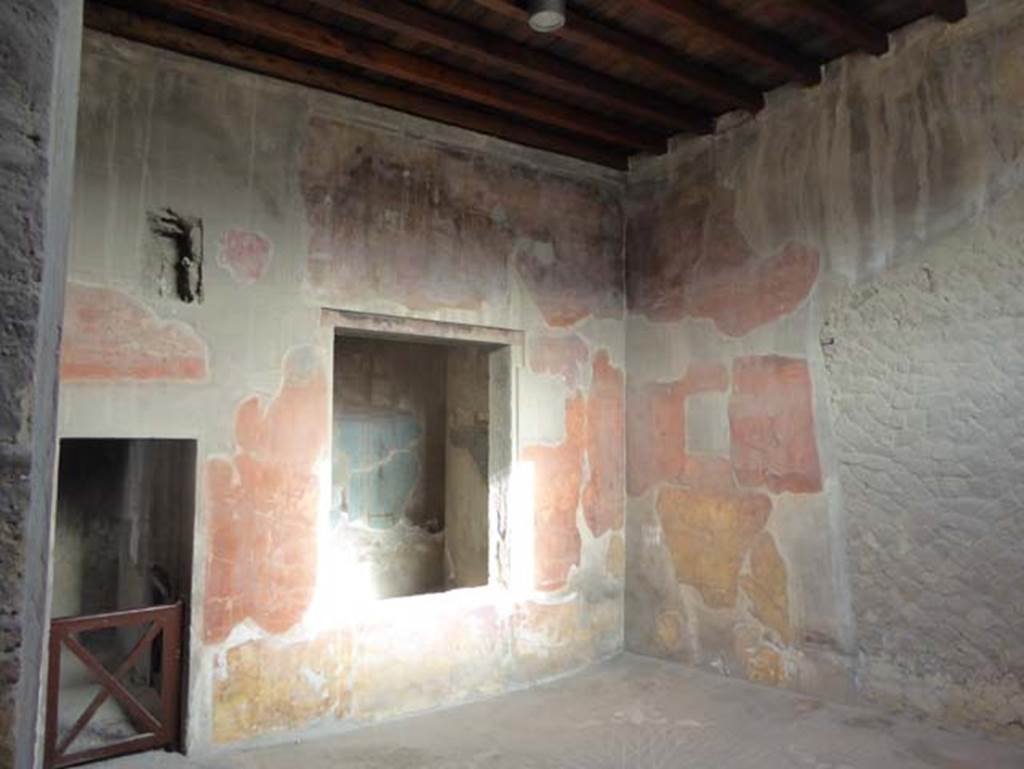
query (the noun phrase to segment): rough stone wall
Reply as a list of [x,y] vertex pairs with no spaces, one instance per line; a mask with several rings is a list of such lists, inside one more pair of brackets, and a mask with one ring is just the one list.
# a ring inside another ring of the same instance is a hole
[[[1023,648],[1010,582],[1020,578],[1020,561],[1002,544],[1019,529],[1022,512],[1011,468],[1019,453],[1008,418],[1019,398],[1017,325],[1021,242],[1009,222],[1021,215],[1019,191],[1024,175],[1024,5],[1006,0],[972,3],[970,18],[951,27],[928,19],[898,34],[885,57],[852,56],[830,67],[822,87],[773,93],[761,115],[704,140],[681,143],[666,157],[639,162],[632,168],[628,222],[628,482],[626,644],[631,650],[700,664],[730,674],[832,697],[867,695],[877,701],[995,728],[1021,718],[1018,658]],[[942,269],[927,263],[938,247]],[[837,328],[821,334],[827,316]],[[996,567],[1001,576],[979,584]]]
[[864,688],[873,699],[1024,735],[1024,617],[1021,590],[1024,574],[1024,476],[1024,210],[1024,190],[1017,190],[972,223],[929,247],[915,260],[836,297],[823,332],[845,514],[848,522],[851,583]]
[[[507,690],[569,671],[622,648],[624,331],[622,179],[617,175],[334,97],[88,33],[84,52],[75,220],[67,312],[76,325],[65,344],[60,427],[63,435],[196,438],[199,458],[188,731],[191,748],[337,722],[361,722]],[[491,490],[492,532],[509,547],[494,548],[490,584],[477,589],[375,602],[365,600],[366,575],[340,555],[337,524],[330,516],[332,329],[320,325],[322,307],[518,330],[525,341],[500,358],[511,374],[491,380],[492,398],[504,397],[496,416],[512,432],[512,457],[496,443],[489,447],[502,473]]]
[[0,466],[0,767],[32,765],[36,751],[36,735],[46,615],[46,572],[55,428],[57,343],[63,291],[64,257],[70,211],[70,182],[81,19],[81,2],[49,0],[13,0],[0,5],[0,291]]

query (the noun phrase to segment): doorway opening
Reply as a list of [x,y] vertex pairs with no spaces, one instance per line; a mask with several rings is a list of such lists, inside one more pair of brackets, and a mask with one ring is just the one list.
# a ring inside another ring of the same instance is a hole
[[181,692],[186,674],[183,626],[191,585],[197,449],[195,440],[66,438],[60,442],[53,552],[53,583],[51,611],[50,675],[47,695],[46,766],[59,767],[160,746],[178,747],[181,743]]

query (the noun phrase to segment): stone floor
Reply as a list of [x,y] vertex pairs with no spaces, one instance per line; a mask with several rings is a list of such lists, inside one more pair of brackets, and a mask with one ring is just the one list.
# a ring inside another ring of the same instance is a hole
[[680,666],[627,655],[572,677],[534,689],[491,700],[331,736],[192,759],[170,754],[149,754],[105,763],[104,769],[420,769],[508,768],[513,769],[863,769],[1024,769],[1024,746],[992,741],[972,734],[947,731],[871,711],[826,704],[814,699],[718,677]]

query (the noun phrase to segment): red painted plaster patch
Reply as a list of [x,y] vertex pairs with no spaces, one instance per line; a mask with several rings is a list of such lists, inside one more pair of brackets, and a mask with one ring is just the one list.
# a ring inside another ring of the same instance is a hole
[[253,284],[263,276],[272,258],[272,243],[268,238],[258,233],[237,229],[228,229],[222,237],[218,254],[218,264],[229,272],[236,282],[245,285]]
[[496,197],[481,187],[471,164],[460,163],[442,151],[420,153],[405,145],[398,146],[334,121],[314,117],[309,123],[302,161],[301,184],[310,230],[306,278],[315,293],[339,301],[381,298],[415,309],[428,310],[445,307],[471,309],[501,300],[508,292],[508,261],[515,239],[510,229],[492,217]]
[[69,282],[67,286],[60,372],[62,381],[112,381],[135,382],[158,381],[203,381],[208,375],[208,355],[206,345],[192,327],[181,321],[162,319],[143,303],[123,291]]
[[515,177],[508,205],[517,233],[523,234],[533,244],[518,248],[515,264],[549,326],[568,327],[590,316],[618,318],[622,316],[621,278],[623,266],[621,239],[622,213],[614,198],[587,185],[554,177],[536,178],[524,174]]
[[593,381],[587,401],[587,420],[586,429],[589,478],[583,493],[583,514],[594,537],[600,537],[607,531],[621,528],[623,523],[624,488],[623,477],[624,415],[624,378],[622,372],[613,366],[606,351],[602,351],[596,356],[593,366]]
[[706,192],[678,190],[640,205],[631,218],[630,237],[631,268],[628,276],[630,308],[654,321],[672,322],[689,317],[710,319],[721,332],[731,336],[742,336],[759,327],[795,311],[811,291],[818,275],[820,258],[818,250],[792,240],[773,253],[756,254],[736,224],[734,193],[718,187]]
[[811,377],[805,360],[778,356],[755,356],[736,359],[733,369],[733,389],[729,404],[731,455],[737,479],[743,486],[765,486],[774,492],[814,493],[821,490],[822,482],[814,428]]
[[206,468],[206,492],[210,507],[211,544],[207,570],[207,595],[205,607],[205,636],[208,641],[222,641],[236,624],[248,617],[269,633],[282,633],[298,622],[312,598],[316,573],[316,527],[319,480],[314,468],[327,443],[327,380],[318,350],[306,346],[292,351],[285,357],[282,387],[269,404],[256,395],[244,401],[237,411],[235,433],[237,447],[234,457],[209,459]]
[[589,352],[584,341],[578,335],[559,336],[536,334],[529,337],[528,344],[528,356],[530,368],[535,372],[560,376],[570,389],[575,389],[579,383],[581,368],[585,363]]
[[581,494],[583,462],[585,447],[586,404],[582,395],[576,395],[566,403],[565,426],[565,439],[557,446],[536,445],[525,448],[521,455],[523,462],[532,463],[534,468],[535,570],[535,586],[541,590],[551,591],[559,589],[565,585],[571,567],[579,563],[581,543],[580,534],[576,524],[576,514]]
[[658,483],[700,481],[703,485],[716,486],[731,483],[731,471],[726,458],[689,456],[686,447],[685,402],[690,395],[703,392],[722,392],[728,387],[728,373],[723,365],[709,363],[692,364],[682,379],[666,383],[653,383],[631,386],[627,404],[627,484],[630,495],[641,495]]
[[738,337],[794,311],[808,295],[817,277],[819,266],[819,255],[816,250],[797,243],[789,243],[780,251],[764,259],[753,261],[737,269],[695,271],[696,287],[691,291],[690,312],[694,317],[711,319],[720,331],[730,336]]
[[377,298],[415,309],[504,307],[509,303],[511,269],[515,267],[549,326],[568,326],[588,316],[621,317],[622,215],[615,195],[599,186],[543,174],[530,168],[433,147],[426,150],[356,130],[346,125],[315,117],[309,124],[303,152],[301,184],[310,231],[306,278],[314,294],[340,302]]

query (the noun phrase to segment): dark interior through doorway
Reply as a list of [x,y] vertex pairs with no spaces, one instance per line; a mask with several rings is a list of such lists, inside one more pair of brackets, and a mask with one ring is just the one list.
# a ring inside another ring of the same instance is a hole
[[[132,438],[66,438],[60,444],[53,552],[52,618],[97,618],[139,608],[183,604],[176,617],[188,617],[187,607],[191,585],[197,449],[195,440]],[[179,696],[187,674],[185,644],[178,646],[180,664],[171,681],[165,670],[165,634],[154,634],[116,679],[163,727],[173,722],[173,744],[181,744],[179,724],[185,723],[180,710],[167,719],[160,715],[166,687],[175,687],[175,711],[186,698]],[[101,677],[65,646],[59,650],[59,680],[56,701],[55,745],[60,747],[103,688]],[[63,747],[68,755],[92,752],[120,742],[139,741],[140,735],[154,730],[120,697],[108,694],[78,734]],[[152,629],[152,622],[92,621],[101,626],[78,632],[74,638],[112,675]],[[175,628],[177,637],[188,641],[184,628]]]

